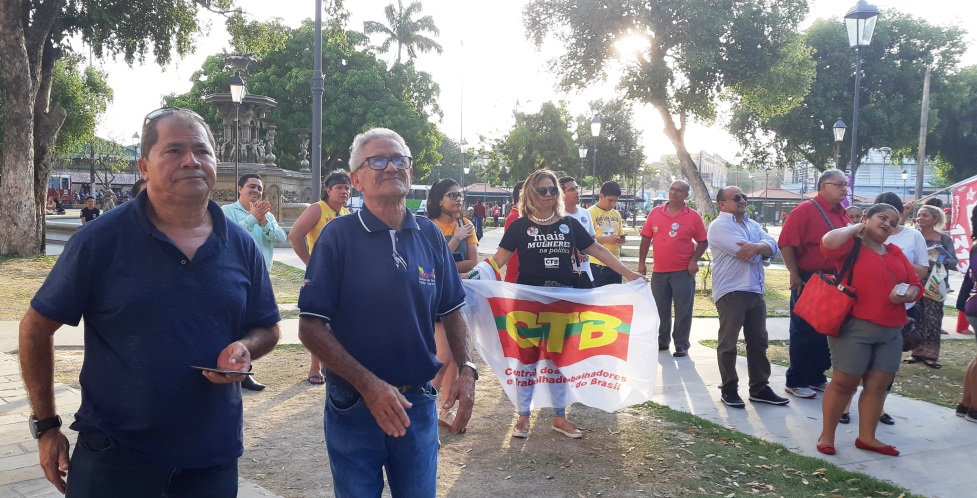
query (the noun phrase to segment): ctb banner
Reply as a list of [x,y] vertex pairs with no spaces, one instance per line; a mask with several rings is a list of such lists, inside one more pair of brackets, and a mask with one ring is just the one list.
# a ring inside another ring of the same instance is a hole
[[969,253],[971,246],[972,238],[970,218],[972,212],[977,203],[977,179],[953,187],[951,218],[948,222],[949,233],[953,240],[955,253],[958,259],[957,270],[965,273],[969,267]]
[[650,400],[653,392],[658,360],[657,333],[659,322],[656,306],[647,282],[639,281],[593,289],[547,288],[492,281],[464,280],[467,297],[466,315],[472,328],[477,351],[490,366],[515,407],[522,410],[569,405],[575,402],[611,411]]

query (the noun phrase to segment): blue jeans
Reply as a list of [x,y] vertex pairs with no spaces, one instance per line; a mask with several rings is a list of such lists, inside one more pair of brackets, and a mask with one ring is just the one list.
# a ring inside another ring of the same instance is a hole
[[238,496],[238,468],[236,460],[220,466],[197,469],[182,469],[158,466],[135,461],[128,455],[118,450],[104,434],[98,431],[86,431],[79,434],[71,460],[71,467],[68,474],[66,496],[70,498],[137,496],[144,497],[204,497],[213,498]]
[[[791,290],[789,333],[789,353],[790,365],[786,374],[786,387],[805,387],[822,385],[826,380],[825,371],[831,368],[831,359],[826,336],[818,332],[808,323],[793,313],[793,309],[801,293]],[[808,281],[813,273],[801,271],[800,275],[804,282]]]
[[[670,335],[674,338],[675,346],[675,351],[687,351],[690,347],[690,337],[695,289],[695,277],[686,270],[672,272],[653,272],[650,285],[653,296],[655,300],[660,320],[658,335],[658,343],[660,348],[668,348],[670,341]],[[671,311],[674,302],[675,319],[674,332],[672,328],[672,318]]]
[[[568,388],[567,383],[553,384],[542,384],[542,389],[549,389],[552,396],[554,416],[564,417],[566,413],[566,396]],[[531,413],[531,404],[536,385],[525,386],[517,386],[517,415],[529,417]],[[538,362],[530,365],[525,365],[525,370],[536,370],[538,367]],[[539,376],[532,378],[536,380]]]
[[336,498],[380,497],[384,487],[383,472],[385,468],[392,496],[397,497],[433,497],[436,493],[438,434],[436,393],[431,384],[403,393],[412,406],[406,410],[411,423],[403,437],[390,437],[382,431],[360,394],[353,389],[328,382],[324,418],[324,430]]

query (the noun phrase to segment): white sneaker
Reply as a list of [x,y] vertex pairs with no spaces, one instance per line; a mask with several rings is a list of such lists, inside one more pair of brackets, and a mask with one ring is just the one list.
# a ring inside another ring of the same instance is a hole
[[817,397],[817,392],[809,387],[785,387],[785,392],[799,398],[811,399]]

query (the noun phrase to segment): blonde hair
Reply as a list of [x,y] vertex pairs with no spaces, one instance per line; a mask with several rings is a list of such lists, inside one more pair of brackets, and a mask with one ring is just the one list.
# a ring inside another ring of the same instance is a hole
[[919,207],[919,211],[926,211],[938,220],[934,228],[936,231],[940,231],[944,227],[946,223],[946,217],[944,211],[934,206],[928,205],[923,205]]
[[[558,189],[560,189],[557,177],[554,172],[548,169],[540,169],[529,175],[525,181],[519,200],[519,210],[520,216],[524,217],[532,215],[538,218],[546,218],[550,216],[551,212],[543,212],[542,207],[543,198],[536,189],[538,188],[537,184],[543,179],[548,178],[552,181],[552,185]],[[556,200],[554,206],[554,211],[556,215],[562,217],[564,214],[564,207],[562,195],[559,191],[555,196]]]

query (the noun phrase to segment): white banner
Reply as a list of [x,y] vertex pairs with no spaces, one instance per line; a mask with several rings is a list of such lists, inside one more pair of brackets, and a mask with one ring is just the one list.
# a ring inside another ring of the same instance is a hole
[[610,412],[651,399],[657,374],[658,354],[657,334],[659,319],[649,285],[642,281],[584,290],[527,286],[495,281],[463,280],[467,295],[465,311],[472,328],[477,352],[491,367],[514,406],[519,410],[566,406],[578,402]]

